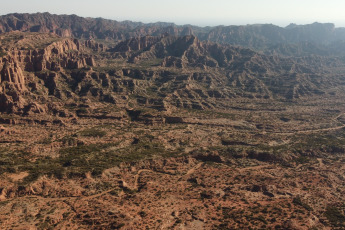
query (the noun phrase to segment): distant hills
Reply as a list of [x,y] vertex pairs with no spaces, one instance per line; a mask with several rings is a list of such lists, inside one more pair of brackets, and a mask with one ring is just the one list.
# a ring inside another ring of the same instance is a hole
[[54,114],[65,114],[60,106],[65,104],[67,99],[75,104],[87,98],[92,102],[109,103],[124,109],[140,107],[152,108],[162,111],[172,111],[177,108],[199,109],[228,108],[233,98],[292,101],[302,98],[343,95],[345,60],[345,43],[344,28],[335,28],[333,24],[290,25],[285,28],[272,25],[226,26],[210,27],[180,26],[163,22],[147,24],[128,21],[120,22],[98,18],[84,18],[73,15],[54,15],[47,13],[35,14],[11,14],[0,17],[0,112],[24,114],[37,113],[44,113],[56,107]]
[[[285,28],[270,24],[263,24],[239,26],[228,26],[200,27],[189,25],[178,26],[172,23],[167,23],[161,22],[145,24],[140,22],[107,20],[102,18],[85,18],[74,15],[56,15],[48,13],[22,14],[15,13],[6,15],[0,17],[0,33],[13,31],[54,33],[63,37],[72,37],[84,39],[102,39],[116,41],[121,41],[135,37],[146,36],[146,35],[155,36],[166,34],[177,36],[196,35],[201,42],[206,40],[223,44],[228,44],[246,47],[254,49],[258,51],[264,51],[272,54],[276,53],[280,53],[287,56],[294,55],[300,56],[312,54],[321,55],[343,55],[343,46],[341,41],[345,41],[345,28],[335,28],[334,24],[330,23],[316,23],[305,25],[301,25],[291,24]],[[342,45],[339,52],[338,44]]]

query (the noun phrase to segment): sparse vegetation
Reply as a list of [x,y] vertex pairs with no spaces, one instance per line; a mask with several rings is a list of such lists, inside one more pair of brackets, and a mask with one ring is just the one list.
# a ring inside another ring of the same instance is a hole
[[99,137],[99,138],[103,137],[107,134],[106,131],[101,130],[94,128],[90,128],[92,129],[86,129],[79,132],[79,136],[80,135],[84,137]]
[[345,217],[343,213],[336,207],[332,206],[328,206],[324,214],[325,216],[328,220],[332,226],[337,227],[345,227]]
[[298,205],[304,208],[309,211],[312,211],[313,210],[309,205],[304,202],[302,202],[301,197],[298,196],[293,199],[293,203],[296,205]]

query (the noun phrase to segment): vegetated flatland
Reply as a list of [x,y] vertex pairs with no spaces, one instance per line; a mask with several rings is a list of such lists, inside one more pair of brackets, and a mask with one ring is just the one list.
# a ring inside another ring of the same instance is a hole
[[[219,111],[198,111],[181,109],[175,112],[174,117],[183,117],[183,121],[176,123],[147,124],[143,121],[132,121],[128,116],[120,120],[109,118],[101,119],[86,117],[73,122],[68,118],[60,118],[64,125],[40,124],[28,118],[14,115],[15,125],[3,125],[6,131],[1,133],[1,185],[2,189],[0,219],[3,228],[19,228],[27,226],[42,228],[128,228],[177,228],[183,226],[190,228],[239,228],[282,228],[293,226],[305,230],[312,226],[343,226],[344,193],[344,142],[345,134],[341,120],[342,102],[333,102],[339,105],[335,110],[333,104],[322,108],[302,102],[286,105],[281,103],[277,105],[254,103],[251,110],[244,110],[242,99],[231,103],[237,108]],[[94,103],[96,110],[106,109],[106,104]],[[283,110],[271,111],[279,105],[285,105]],[[27,120],[33,121],[28,125]]]
[[[197,36],[170,36],[164,33],[156,36],[140,36],[128,39],[112,38],[92,40],[86,39],[86,32],[78,33],[71,28],[53,33],[12,32],[1,34],[0,84],[0,229],[246,229],[344,229],[345,157],[345,114],[343,69],[345,64],[343,58],[333,55],[298,57],[292,57],[285,46],[273,48],[272,52],[283,52],[272,56],[244,48],[198,40]],[[60,23],[58,15],[52,20],[48,14],[37,14],[41,17]],[[62,34],[73,34],[73,39]],[[133,30],[139,36],[141,30]]]

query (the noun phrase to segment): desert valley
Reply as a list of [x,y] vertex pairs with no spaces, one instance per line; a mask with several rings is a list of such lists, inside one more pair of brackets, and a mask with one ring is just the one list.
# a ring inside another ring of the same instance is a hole
[[223,26],[214,27],[180,26],[169,23],[155,23],[147,24],[128,21],[121,22],[96,18],[84,18],[73,15],[55,15],[47,13],[31,14],[8,14],[0,17],[0,229],[306,229],[345,229],[345,28],[336,28],[331,24],[290,25],[284,28],[272,25]]

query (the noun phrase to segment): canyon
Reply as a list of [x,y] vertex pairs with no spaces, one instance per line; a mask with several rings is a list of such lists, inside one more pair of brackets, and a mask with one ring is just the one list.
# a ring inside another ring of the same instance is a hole
[[285,28],[269,25],[257,25],[204,28],[189,25],[179,26],[169,23],[146,24],[127,21],[123,22],[102,19],[82,18],[75,15],[54,15],[47,13],[32,14],[13,14],[0,16],[0,225],[3,229],[343,229],[345,225],[344,175],[345,131],[344,75],[345,63],[343,50],[344,30],[331,24],[291,25]]

